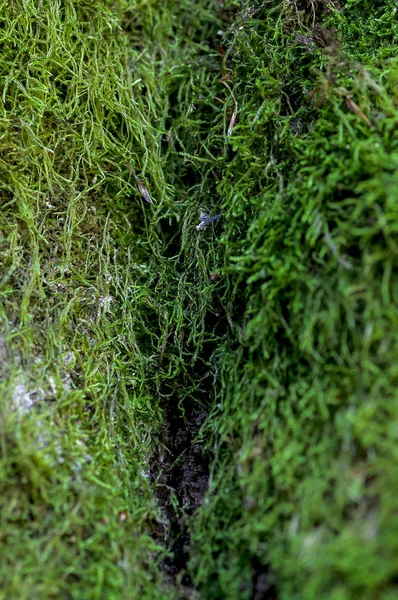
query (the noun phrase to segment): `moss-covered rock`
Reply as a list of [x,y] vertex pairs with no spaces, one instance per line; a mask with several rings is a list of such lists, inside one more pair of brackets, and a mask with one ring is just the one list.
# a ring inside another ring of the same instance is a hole
[[[398,155],[397,8],[395,1],[210,1],[106,0],[62,2],[19,0],[2,4],[1,121],[0,308],[1,413],[0,516],[2,598],[174,598],[192,592],[168,580],[159,569],[170,530],[169,513],[157,505],[156,490],[164,485],[158,455],[163,412],[197,406],[210,413],[199,435],[211,464],[208,495],[191,521],[190,575],[203,598],[367,599],[396,597],[398,533],[397,508],[396,296]],[[201,213],[220,217],[199,230]],[[190,511],[171,495],[177,517]]]
[[[398,147],[397,124],[398,115],[396,39],[398,35],[395,3],[347,2],[344,7],[329,3],[290,3],[264,2],[243,11],[229,37],[225,65],[238,107],[238,121],[227,144],[218,187],[224,228],[218,243],[225,249],[216,286],[232,329],[214,353],[221,361],[221,384],[218,399],[204,429],[216,454],[212,488],[193,526],[197,548],[192,561],[206,598],[261,598],[275,590],[280,598],[392,598],[396,593],[398,535],[396,515],[397,406],[396,385],[396,282],[393,277],[396,260]],[[229,116],[233,111],[233,99],[229,101]]]

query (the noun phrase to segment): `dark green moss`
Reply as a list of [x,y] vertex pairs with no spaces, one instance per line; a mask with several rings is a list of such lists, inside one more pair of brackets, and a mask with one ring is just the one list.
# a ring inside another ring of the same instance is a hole
[[392,31],[396,31],[396,7],[349,2],[343,10],[314,15],[320,29],[311,29],[313,15],[274,3],[263,3],[253,15],[244,14],[232,37],[225,67],[230,69],[239,115],[218,187],[225,227],[219,242],[225,249],[217,287],[224,305],[230,307],[232,330],[215,354],[222,357],[220,398],[203,431],[216,451],[214,478],[209,496],[193,525],[197,547],[192,561],[205,597],[248,598],[256,593],[256,576],[263,566],[264,576],[281,598],[357,598],[394,597],[396,590],[398,532],[395,527],[396,453],[396,325],[396,291],[392,274],[396,265],[397,151],[397,62],[391,47]]
[[[169,524],[157,506],[148,472],[168,399],[205,406],[210,414],[200,434],[212,463],[209,494],[192,521],[191,574],[203,598],[246,599],[269,593],[288,600],[393,598],[396,594],[397,519],[396,286],[393,275],[397,257],[398,119],[397,2],[236,2],[144,1],[38,3],[26,0],[2,7],[1,114],[0,319],[1,403],[0,520],[2,598],[176,598],[180,592],[158,572],[164,551],[160,541]],[[219,221],[197,231],[200,213],[221,214]],[[154,201],[152,206],[143,200],[131,169]]]

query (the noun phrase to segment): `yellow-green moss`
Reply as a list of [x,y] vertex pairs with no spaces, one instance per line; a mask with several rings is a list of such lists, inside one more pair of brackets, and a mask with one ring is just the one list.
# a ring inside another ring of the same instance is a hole
[[[170,397],[207,406],[210,414],[201,434],[212,462],[209,493],[192,522],[191,574],[204,599],[254,598],[267,585],[284,600],[392,598],[396,595],[397,516],[396,287],[393,277],[397,251],[398,117],[397,2],[330,1],[192,2],[14,0],[0,3],[1,37],[0,165],[1,185],[0,244],[1,259],[0,298],[1,430],[0,486],[1,598],[175,598],[180,592],[157,569],[164,552],[159,541],[169,525],[158,507],[147,473],[162,421],[161,409]],[[197,232],[200,212],[221,215],[220,220]],[[152,197],[153,206],[143,200],[131,168]]]

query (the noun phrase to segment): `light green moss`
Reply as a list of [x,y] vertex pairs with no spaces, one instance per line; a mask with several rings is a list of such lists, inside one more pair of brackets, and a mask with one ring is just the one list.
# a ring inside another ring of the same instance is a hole
[[122,18],[135,31],[152,17],[146,3],[137,3],[132,10],[117,4],[112,11],[106,2],[23,2],[3,3],[1,8],[2,28],[1,174],[2,186],[1,236],[2,276],[0,293],[2,370],[1,397],[2,408],[1,509],[1,598],[109,598],[169,596],[157,570],[161,547],[151,539],[151,531],[164,528],[148,480],[148,458],[151,452],[151,435],[160,425],[159,404],[145,392],[144,372],[147,360],[137,345],[135,323],[137,307],[149,302],[150,292],[138,280],[146,268],[144,259],[135,256],[135,228],[143,230],[149,207],[144,206],[135,182],[124,165],[128,160],[159,201],[166,194],[161,165],[159,124],[163,113],[155,78],[156,67],[142,48],[143,40],[130,41],[119,25]]
[[[251,599],[262,570],[280,598],[392,598],[396,592],[397,556],[396,495],[396,289],[393,278],[396,257],[398,161],[397,130],[396,2],[313,2],[242,2],[50,1],[17,0],[0,4],[2,31],[0,126],[1,217],[0,224],[1,279],[0,284],[1,441],[0,482],[1,598],[174,598],[179,594],[157,569],[164,552],[159,540],[169,524],[157,506],[148,471],[162,421],[161,409],[171,398],[207,406],[210,415],[201,433],[212,462],[209,493],[192,522],[191,573],[203,598]],[[218,223],[196,231],[200,212],[222,215]],[[153,199],[153,206],[143,201],[128,163]]]

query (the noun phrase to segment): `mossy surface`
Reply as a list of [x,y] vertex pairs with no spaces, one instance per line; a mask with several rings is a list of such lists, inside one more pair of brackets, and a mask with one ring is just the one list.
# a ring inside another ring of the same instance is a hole
[[126,163],[130,163],[157,200],[167,196],[160,154],[161,123],[166,111],[155,80],[157,68],[149,55],[158,51],[135,32],[150,28],[155,3],[61,2],[1,2],[2,38],[1,79],[1,284],[1,482],[1,598],[134,598],[170,597],[156,568],[163,548],[150,535],[163,524],[148,479],[148,458],[151,453],[151,434],[161,423],[158,402],[146,391],[145,370],[152,360],[138,345],[154,301],[146,255],[145,231],[152,207],[145,206]]
[[[398,150],[397,2],[323,1],[208,2],[15,0],[0,3],[1,37],[0,165],[1,181],[0,248],[1,385],[0,540],[5,550],[0,558],[1,598],[174,598],[184,593],[159,570],[169,525],[156,500],[157,477],[151,461],[162,430],[162,409],[196,404],[210,413],[200,433],[211,468],[208,495],[191,521],[190,573],[202,598],[369,599],[396,597],[398,535],[396,305]],[[201,211],[221,218],[197,231]],[[142,195],[143,185],[153,202],[149,204]]]
[[225,249],[216,288],[230,313],[231,332],[217,351],[222,363],[219,399],[204,428],[217,452],[211,491],[193,526],[198,549],[193,559],[199,584],[204,585],[206,597],[251,598],[262,584],[265,593],[283,598],[392,598],[396,593],[398,535],[396,505],[397,416],[396,374],[397,288],[393,276],[397,258],[398,143],[397,126],[397,6],[393,3],[346,2],[345,7],[324,9],[319,3],[290,3],[265,3],[244,11],[230,37],[225,67],[229,69],[239,110],[218,186],[225,226],[218,243]]

